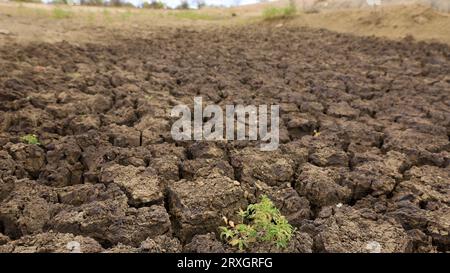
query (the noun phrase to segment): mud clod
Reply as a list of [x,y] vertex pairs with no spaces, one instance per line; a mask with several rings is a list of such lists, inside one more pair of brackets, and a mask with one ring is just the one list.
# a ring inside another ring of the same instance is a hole
[[71,234],[50,232],[34,235],[36,236],[25,236],[19,239],[0,246],[0,253],[90,253],[101,252],[103,249],[99,243],[92,238],[80,236],[75,236]]
[[241,208],[246,207],[247,202],[244,196],[244,190],[231,179],[227,177],[217,174],[213,174],[206,178],[199,178],[193,181],[180,180],[169,184],[168,192],[169,211],[175,222],[175,232],[180,239],[184,242],[190,241],[193,236],[201,232],[215,232],[222,223],[222,217],[225,216],[232,220],[236,212]]
[[351,196],[351,189],[339,183],[342,179],[341,175],[338,171],[315,166],[311,164],[307,163],[299,167],[299,175],[296,182],[296,189],[300,196],[306,196],[314,206],[318,207],[340,203],[344,203],[349,201]]
[[392,219],[385,219],[381,216],[371,212],[359,211],[349,207],[344,206],[333,210],[334,214],[328,217],[315,219],[315,223],[318,227],[319,231],[315,238],[315,247],[322,252],[378,252],[382,253],[387,252],[408,252],[412,251],[412,241],[405,231]]
[[101,175],[101,182],[106,183],[114,183],[123,189],[129,198],[129,204],[136,206],[140,206],[148,204],[153,204],[162,203],[163,197],[163,189],[159,179],[155,172],[150,169],[145,169],[144,167],[124,166],[115,164],[111,166],[104,168]]

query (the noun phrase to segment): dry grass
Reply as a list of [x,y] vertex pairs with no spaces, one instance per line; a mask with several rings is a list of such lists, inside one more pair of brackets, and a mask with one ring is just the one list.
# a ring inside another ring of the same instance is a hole
[[293,18],[297,12],[295,6],[277,7],[270,6],[270,7],[265,8],[262,13],[262,16],[264,20],[275,20]]
[[450,44],[450,14],[438,12],[427,7],[416,5],[411,6],[396,6],[381,8],[374,10],[346,10],[331,12],[322,12],[318,14],[307,14],[302,22],[297,23],[313,27],[324,28],[339,32],[351,33],[358,35],[372,35],[394,39],[403,37],[410,35],[419,40],[434,40]]
[[[264,11],[273,4],[265,4],[226,9],[214,8],[207,8],[197,11],[140,9],[126,8],[84,7],[55,6],[24,3],[0,3],[0,30],[6,30],[10,35],[0,35],[0,43],[8,40],[21,41],[43,41],[52,42],[66,40],[76,43],[87,42],[98,42],[125,33],[142,36],[150,35],[152,29],[163,27],[186,27],[200,28],[216,26],[242,25],[265,21]],[[333,11],[321,11],[317,13],[298,11],[299,15],[282,22],[283,25],[296,26],[308,26],[318,28],[324,28],[339,32],[350,33],[358,35],[370,35],[381,36],[396,39],[411,35],[419,40],[434,40],[450,44],[450,18],[449,14],[437,12],[423,6],[413,5],[411,6],[393,6],[375,10],[367,9],[360,10],[352,9]],[[280,4],[275,4],[276,12],[285,7]]]

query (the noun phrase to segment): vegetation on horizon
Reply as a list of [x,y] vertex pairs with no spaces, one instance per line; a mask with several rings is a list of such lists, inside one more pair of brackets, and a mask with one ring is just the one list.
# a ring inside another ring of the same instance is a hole
[[223,17],[217,15],[209,14],[204,12],[200,12],[196,10],[179,10],[175,11],[172,11],[167,14],[170,16],[172,16],[178,19],[182,19],[199,20],[213,20],[222,19]]
[[262,15],[263,19],[266,20],[270,20],[285,19],[290,18],[296,15],[297,11],[296,5],[292,3],[286,7],[279,8],[277,7],[269,7],[263,10]]
[[166,7],[164,3],[160,1],[156,0],[152,0],[154,1],[148,2],[143,3],[142,8],[155,9],[164,9]]
[[13,2],[26,3],[42,3],[42,1],[40,0],[12,0]]

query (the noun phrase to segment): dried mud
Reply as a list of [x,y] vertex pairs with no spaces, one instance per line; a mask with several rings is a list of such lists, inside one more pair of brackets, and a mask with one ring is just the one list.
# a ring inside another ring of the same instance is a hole
[[[450,252],[450,49],[447,45],[418,42],[408,38],[398,42],[369,37],[364,38],[305,28],[276,28],[269,26],[245,27],[213,28],[197,31],[180,28],[156,31],[148,38],[123,38],[111,41],[109,45],[56,43],[6,44],[0,51],[0,252],[235,252],[218,239],[217,227],[223,224],[222,215],[232,219],[239,208],[256,201],[261,194],[267,194],[298,230],[285,252]],[[281,104],[281,147],[275,152],[261,152],[256,142],[174,142],[170,136],[169,109],[180,103],[193,105],[193,96],[202,96],[205,103],[228,104]],[[21,143],[20,136],[35,133],[41,142],[40,146]],[[255,245],[245,251],[254,252],[277,252],[281,250],[269,246]]]

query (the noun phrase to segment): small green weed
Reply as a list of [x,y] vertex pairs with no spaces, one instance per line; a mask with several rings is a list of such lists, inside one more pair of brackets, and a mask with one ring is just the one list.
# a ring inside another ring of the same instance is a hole
[[57,7],[55,7],[52,12],[52,14],[53,18],[58,19],[65,19],[69,18],[73,16],[73,13],[70,11]]
[[121,18],[125,20],[127,20],[133,16],[133,13],[129,10],[127,10],[121,14]]
[[29,144],[38,145],[42,144],[39,141],[38,137],[34,134],[28,134],[26,135],[25,135],[20,138],[22,142]]
[[220,236],[223,240],[227,241],[231,246],[237,246],[241,250],[249,246],[250,243],[262,242],[273,244],[280,248],[285,248],[290,240],[294,232],[294,228],[289,224],[287,220],[274,205],[272,201],[267,196],[263,195],[259,203],[249,205],[245,211],[240,210],[238,214],[241,218],[242,223],[236,225],[231,221],[226,220],[228,227],[221,226],[219,229],[221,231]]

